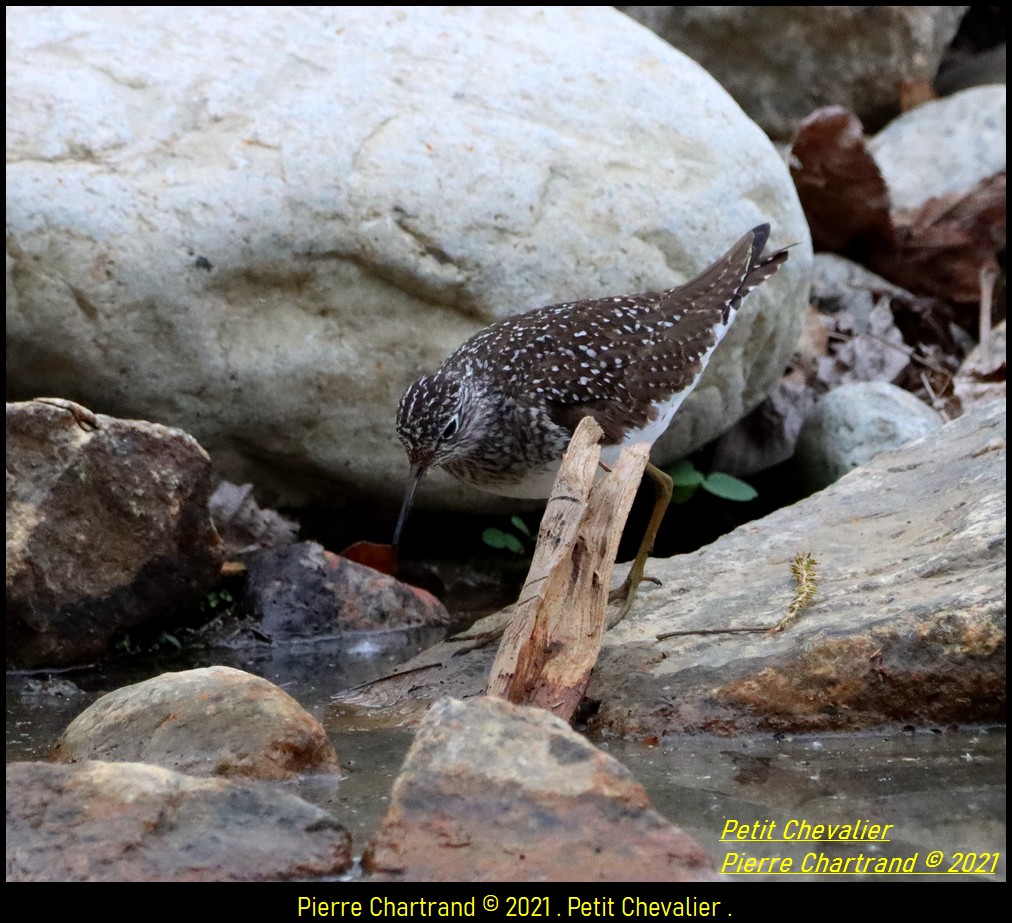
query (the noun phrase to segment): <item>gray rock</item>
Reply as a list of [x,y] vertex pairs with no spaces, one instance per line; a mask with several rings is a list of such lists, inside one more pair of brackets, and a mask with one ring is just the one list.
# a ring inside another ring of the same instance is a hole
[[819,107],[840,104],[857,113],[868,126],[879,127],[899,111],[899,89],[905,80],[931,81],[968,7],[884,6],[723,6],[628,6],[618,8],[648,26],[709,70],[771,137],[788,140],[802,120]]
[[940,70],[935,80],[935,88],[939,95],[950,95],[970,87],[1006,83],[1007,67],[1007,44],[1003,44],[975,53],[964,54],[953,58],[952,63]]
[[[785,268],[750,298],[696,393],[657,450],[669,460],[705,442],[759,401],[781,373],[799,331],[807,294],[809,235],[788,171],[763,133],[701,68],[612,8],[227,8],[175,9],[65,7],[9,11],[7,173],[7,371],[10,392],[72,394],[105,410],[184,426],[210,451],[218,468],[236,483],[250,481],[286,500],[399,498],[408,466],[394,432],[395,407],[404,387],[483,325],[522,310],[572,298],[659,289],[692,276],[759,220],[773,223],[773,244],[797,243]],[[423,499],[462,509],[503,505],[439,475],[427,483]]]
[[217,666],[175,673],[169,673],[107,693],[91,705],[66,728],[51,756],[52,761],[69,762],[92,760],[151,763],[191,775],[218,775],[264,780],[285,780],[305,771],[339,772],[340,768],[335,750],[320,722],[301,707],[292,697],[265,679],[228,667]]
[[967,192],[982,180],[1007,169],[1006,129],[1006,86],[991,85],[965,90],[949,97],[925,103],[898,117],[870,140],[868,146],[887,184],[893,209],[915,209],[931,198],[946,194]]
[[775,390],[749,415],[741,420],[713,443],[712,469],[738,476],[749,476],[792,458],[801,428],[820,396],[841,384],[866,381],[893,381],[909,366],[911,352],[894,320],[894,307],[916,301],[914,296],[858,264],[831,253],[817,253],[813,259],[811,309],[789,369]]
[[[703,730],[721,733],[755,730],[848,730],[894,724],[933,726],[1004,720],[1006,571],[1005,406],[998,402],[874,460],[809,499],[742,527],[698,552],[652,564],[647,571],[664,582],[661,590],[642,589],[643,607],[609,635],[587,694],[602,701],[600,726],[622,734]],[[774,635],[685,636],[656,641],[664,631],[774,625],[785,615],[798,589],[788,567],[797,554],[808,552],[817,560],[816,597],[791,626]]]
[[716,879],[712,861],[698,844],[652,809],[645,791],[621,764],[593,746],[546,710],[519,707],[494,697],[465,702],[442,698],[426,715],[393,788],[389,810],[363,856],[363,867],[374,876],[412,880],[469,881],[695,881]]
[[209,457],[192,437],[183,432],[147,422],[120,420],[93,413],[72,402],[49,399],[6,405],[7,520],[6,586],[8,662],[23,666],[54,665],[86,661],[104,653],[115,635],[197,604],[219,577],[223,549],[207,509],[213,481]]
[[6,872],[8,881],[260,881],[342,874],[352,863],[350,836],[327,812],[294,796],[263,785],[241,784],[221,779],[197,779],[159,767],[134,763],[87,762],[73,766],[32,763],[9,763],[6,772]]
[[299,529],[299,524],[271,509],[262,509],[255,501],[253,484],[236,485],[223,480],[216,488],[210,499],[210,510],[216,528],[225,546],[227,556],[230,561],[241,554],[279,546],[289,545],[295,542]]
[[249,555],[246,559],[248,571],[243,607],[259,620],[259,630],[275,640],[298,638],[321,639],[352,631],[374,631],[423,626],[446,626],[450,618],[444,605],[429,592],[327,551],[315,542],[302,542]]
[[810,412],[801,429],[794,458],[797,466],[812,491],[824,488],[855,468],[865,464],[881,452],[895,448],[941,427],[944,421],[940,414],[907,391],[884,381],[846,384],[829,392]]
[[[931,727],[1004,720],[1006,687],[1006,418],[1004,401],[996,400],[899,449],[882,454],[814,496],[740,528],[695,553],[650,562],[646,572],[663,586],[641,586],[633,612],[616,628],[608,632],[587,695],[600,704],[593,726],[605,733],[634,737],[700,732],[728,735],[761,731],[841,731],[910,724]],[[429,650],[399,669],[416,671],[347,697],[358,704],[396,707],[398,718],[442,695],[471,696],[483,690],[494,651],[451,656],[458,646],[448,643]],[[816,597],[785,630],[766,635],[786,614],[799,589],[789,569],[797,554],[815,557]],[[658,635],[678,630],[691,633],[658,641]],[[755,633],[719,633],[727,628],[749,628]]]

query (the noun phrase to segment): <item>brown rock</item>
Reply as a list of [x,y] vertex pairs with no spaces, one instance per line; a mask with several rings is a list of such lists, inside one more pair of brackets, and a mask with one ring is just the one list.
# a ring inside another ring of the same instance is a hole
[[197,779],[154,766],[132,763],[88,762],[74,767],[40,763],[16,763],[6,766],[6,868],[8,881],[255,881],[341,874],[351,866],[350,836],[329,814],[293,795],[262,785],[236,783],[221,779]]
[[556,717],[540,709],[515,706],[499,699],[485,698],[464,702],[443,698],[432,707],[421,726],[392,792],[390,809],[363,857],[363,867],[373,875],[414,880],[529,880],[554,881],[713,880],[716,876],[710,858],[692,839],[651,809],[646,793],[622,765],[587,742]]
[[102,655],[115,635],[198,602],[219,576],[222,547],[207,510],[213,478],[209,458],[195,440],[179,430],[141,421],[126,421],[95,414],[71,402],[45,399],[7,405],[6,453],[7,475],[6,641],[8,661],[20,666],[75,663]]
[[237,776],[265,780],[290,779],[297,773],[313,770],[339,772],[338,757],[322,725],[290,696],[266,680],[232,668],[217,666],[177,673],[169,673],[113,691],[96,701],[66,728],[50,758],[60,762],[96,760],[151,763],[191,775]]

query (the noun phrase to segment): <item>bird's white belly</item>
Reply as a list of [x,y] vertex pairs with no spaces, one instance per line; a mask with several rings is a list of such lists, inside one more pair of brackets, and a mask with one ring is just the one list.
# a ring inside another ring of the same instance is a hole
[[527,471],[521,481],[509,483],[500,483],[484,482],[477,486],[484,492],[520,499],[545,499],[549,497],[558,474],[562,459],[542,467]]
[[[628,446],[641,443],[652,444],[666,430],[678,409],[689,392],[685,391],[675,395],[665,402],[656,406],[657,416],[644,429],[631,431],[620,444],[602,447],[601,462],[610,469],[616,462],[622,450]],[[484,483],[480,485],[483,491],[498,495],[524,499],[544,499],[550,496],[561,465],[562,460],[528,471],[522,481],[509,484]]]
[[666,431],[678,409],[692,390],[689,389],[671,396],[667,401],[653,405],[656,416],[643,429],[632,430],[625,435],[623,442],[616,446],[607,447],[601,452],[613,452],[612,458],[616,460],[622,448],[626,446],[645,442],[651,445]]

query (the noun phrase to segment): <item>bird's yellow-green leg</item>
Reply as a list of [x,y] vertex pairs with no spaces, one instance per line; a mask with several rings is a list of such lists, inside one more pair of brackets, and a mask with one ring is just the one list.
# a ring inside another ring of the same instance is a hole
[[635,558],[624,583],[612,596],[612,601],[621,602],[617,615],[610,620],[609,628],[619,623],[629,612],[635,600],[639,585],[643,578],[647,561],[653,549],[656,536],[672,496],[673,488],[672,479],[664,472],[648,461],[644,472],[650,479],[653,485],[655,496],[655,505]]

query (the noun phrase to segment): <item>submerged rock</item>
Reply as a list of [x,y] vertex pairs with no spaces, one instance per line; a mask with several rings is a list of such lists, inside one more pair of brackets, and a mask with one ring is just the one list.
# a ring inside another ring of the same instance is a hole
[[668,881],[714,880],[716,876],[711,860],[699,845],[652,809],[645,791],[622,765],[571,730],[564,722],[542,709],[518,707],[499,699],[486,698],[468,702],[444,699],[434,705],[421,725],[392,791],[390,808],[363,856],[363,868],[375,876],[409,880]]
[[135,763],[88,762],[73,766],[13,762],[6,769],[6,872],[8,881],[261,881],[341,874],[352,862],[350,836],[329,814],[293,795],[262,785],[236,783],[222,779],[198,779],[160,767]]
[[289,695],[265,679],[228,667],[217,666],[167,674],[110,692],[93,703],[68,726],[55,747],[50,759],[61,762],[93,760],[151,763],[191,775],[213,775],[268,780],[290,779],[305,771],[341,771],[336,752],[322,725]]

